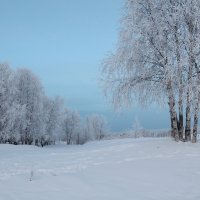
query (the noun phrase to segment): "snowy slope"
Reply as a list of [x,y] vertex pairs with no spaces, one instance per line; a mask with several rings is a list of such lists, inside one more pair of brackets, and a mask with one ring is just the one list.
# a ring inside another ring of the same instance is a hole
[[176,143],[168,139],[122,139],[120,140],[114,140],[98,142],[94,142],[81,146],[74,146],[58,145],[45,148],[40,148],[32,146],[22,146],[0,145],[0,200],[103,200],[193,200],[200,200],[200,144],[180,143]]

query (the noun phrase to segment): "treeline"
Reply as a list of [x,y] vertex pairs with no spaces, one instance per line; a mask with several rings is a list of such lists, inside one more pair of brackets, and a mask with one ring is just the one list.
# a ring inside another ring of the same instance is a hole
[[116,139],[133,138],[166,138],[171,137],[171,132],[168,130],[153,130],[141,129],[139,130],[128,130],[126,131],[113,134],[114,133],[108,134],[106,135],[105,139]]
[[10,68],[8,64],[0,64],[0,143],[19,144],[24,144],[41,146],[54,144],[56,140],[61,140],[66,141],[67,144],[83,144],[89,140],[102,139],[105,133],[105,122],[104,118],[98,115],[90,116],[86,118],[85,123],[81,120],[79,113],[65,108],[62,99],[58,97],[54,98],[47,97],[40,81],[37,76],[33,74],[30,70],[23,68],[15,71]]

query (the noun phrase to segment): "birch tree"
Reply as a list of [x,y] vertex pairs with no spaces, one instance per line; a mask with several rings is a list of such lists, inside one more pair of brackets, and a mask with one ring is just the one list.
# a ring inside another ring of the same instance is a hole
[[72,144],[74,139],[75,138],[77,134],[79,134],[80,121],[80,117],[78,113],[74,111],[71,111],[66,109],[63,117],[63,122],[62,124],[63,130],[67,144],[68,145]]
[[[199,73],[200,51],[200,2],[196,0],[197,1],[191,0],[187,0],[185,3],[185,9],[183,14],[184,18],[185,26],[185,30],[187,37],[185,41],[185,48],[187,53],[188,59],[188,71],[187,82],[188,80],[187,89],[187,94],[186,117],[186,128],[185,132],[186,136],[186,139],[189,140],[192,138],[192,142],[196,142],[197,138],[198,116],[199,112],[200,94],[199,95],[200,87],[200,77]],[[191,123],[192,113],[194,117],[193,133],[192,131],[191,133],[192,128],[191,127]]]
[[43,99],[43,132],[39,139],[42,146],[45,144],[48,144],[55,143],[55,140],[58,139],[59,135],[59,132],[61,132],[61,122],[62,118],[63,100],[58,97],[57,97],[54,99],[52,99],[46,96],[44,96]]
[[[106,92],[106,95],[111,96],[113,104],[118,107],[131,104],[134,99],[142,103],[161,102],[163,103],[167,101],[169,106],[171,126],[171,131],[176,141],[183,140],[189,141],[191,137],[191,113],[194,109],[194,126],[193,131],[194,141],[196,141],[199,105],[198,73],[199,39],[199,15],[200,9],[198,1],[192,0],[181,1],[177,0],[172,1],[168,0],[153,1],[147,0],[126,0],[123,16],[121,22],[121,27],[116,51],[105,59],[103,63],[103,86]],[[186,109],[185,133],[183,132],[184,128],[184,123],[183,112],[184,102]],[[178,113],[176,109],[178,106]]]
[[0,142],[5,142],[8,138],[8,122],[9,120],[8,115],[9,109],[11,105],[12,99],[10,93],[11,95],[12,83],[12,71],[8,65],[6,64],[0,64]]
[[38,136],[42,130],[42,102],[43,92],[41,84],[37,77],[29,70],[27,69],[18,69],[16,73],[17,86],[18,92],[16,96],[17,101],[19,105],[24,106],[25,106],[25,111],[26,115],[24,123],[21,127],[20,133],[21,135],[21,142],[24,144],[32,144],[37,137],[38,139]]
[[106,121],[102,116],[95,114],[97,115],[94,115],[88,116],[86,121],[87,125],[86,124],[87,128],[87,133],[89,139],[90,137],[90,140],[99,140],[103,139],[104,135],[105,137],[106,131]]
[[125,5],[125,14],[122,19],[118,45],[116,52],[106,59],[103,66],[104,84],[107,92],[111,91],[113,102],[116,106],[123,104],[130,104],[133,99],[137,100],[141,103],[147,103],[155,101],[158,102],[167,96],[169,105],[172,131],[178,141],[178,125],[176,109],[174,85],[176,84],[175,79],[177,71],[173,66],[173,52],[169,50],[171,43],[168,42],[170,37],[170,31],[166,28],[166,24],[163,17],[163,5],[161,1],[138,0],[134,1],[128,0]]

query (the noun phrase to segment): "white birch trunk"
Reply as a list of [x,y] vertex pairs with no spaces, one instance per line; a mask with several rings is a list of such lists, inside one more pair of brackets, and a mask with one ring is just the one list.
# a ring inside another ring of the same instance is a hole
[[[193,46],[191,41],[189,52],[189,62],[188,77],[188,81],[187,96],[186,113],[186,118],[185,135],[185,139],[186,141],[190,141],[191,139],[191,101],[192,97],[191,99],[192,85],[192,72],[194,63],[193,50]],[[190,40],[192,41],[192,39]]]
[[175,105],[175,101],[173,92],[172,88],[171,81],[169,81],[167,88],[169,102],[170,116],[171,120],[172,134],[177,142],[179,141],[178,123],[177,119],[177,115]]
[[180,46],[179,42],[178,33],[178,23],[177,21],[175,28],[175,38],[176,52],[176,56],[178,67],[179,86],[179,99],[178,103],[179,113],[178,125],[179,135],[179,139],[183,141],[183,129],[184,131],[183,124],[183,74],[181,64]]
[[200,92],[198,86],[199,88],[200,80],[200,72],[197,66],[196,67],[198,76],[197,74],[197,81],[196,85],[197,84],[196,88],[197,98],[195,103],[194,114],[194,123],[193,128],[192,139],[192,143],[196,143],[197,142],[197,138],[198,124],[198,120],[199,116],[198,118],[199,110],[200,96]]

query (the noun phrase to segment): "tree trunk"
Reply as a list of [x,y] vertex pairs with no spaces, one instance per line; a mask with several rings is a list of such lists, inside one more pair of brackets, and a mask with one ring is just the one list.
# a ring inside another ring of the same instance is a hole
[[195,101],[196,100],[194,112],[194,121],[193,130],[192,139],[192,143],[196,143],[197,141],[198,124],[198,118],[199,110],[200,96],[200,92],[198,87],[200,84],[200,70],[196,62],[195,63],[195,68],[197,72],[196,90],[196,97]]
[[194,121],[193,132],[192,139],[192,143],[196,143],[197,141],[197,135],[198,121],[198,113],[197,111],[194,115]]
[[[175,137],[173,130],[173,121],[171,116],[172,116],[171,112],[170,111],[170,115],[171,129],[171,137],[175,138],[173,137]],[[169,107],[170,107],[170,106],[169,105]]]
[[178,101],[179,109],[179,116],[178,123],[179,137],[182,142],[183,140],[183,109],[183,72],[181,64],[180,46],[179,35],[178,31],[179,27],[179,21],[176,21],[174,29],[175,32],[174,37],[175,35],[176,52],[176,56],[178,68],[179,85],[179,103]]
[[175,139],[175,141],[177,141],[178,143],[179,139],[178,124],[177,115],[175,107],[175,102],[173,93],[172,88],[171,82],[170,80],[167,86],[168,95],[169,103],[170,116],[171,122],[171,127],[172,127],[171,131],[171,135],[173,135]]
[[179,119],[178,123],[179,137],[182,142],[184,140],[183,135],[183,129],[184,131],[183,124],[183,110],[182,99],[181,102],[179,100]]
[[186,141],[190,141],[191,139],[191,99],[192,83],[192,74],[193,62],[193,58],[194,57],[190,56],[189,65],[188,80],[187,97],[186,115],[186,119],[185,134],[185,139]]
[[186,109],[186,119],[185,134],[185,139],[186,141],[190,141],[191,139],[191,115],[190,106],[187,106]]

